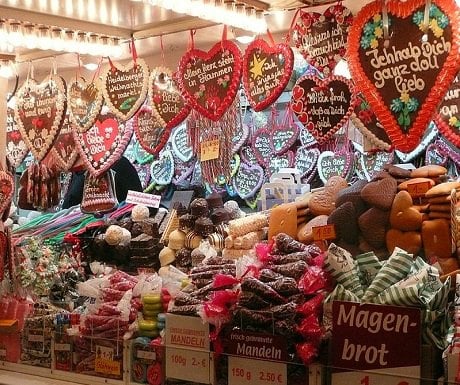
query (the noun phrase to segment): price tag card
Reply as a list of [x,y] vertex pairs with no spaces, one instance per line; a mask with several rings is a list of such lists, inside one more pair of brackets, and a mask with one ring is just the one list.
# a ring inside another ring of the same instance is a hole
[[136,204],[140,204],[144,205],[148,207],[157,208],[159,208],[161,199],[161,196],[144,193],[131,190],[128,190],[127,196],[126,199],[126,203]]
[[44,341],[44,335],[40,334],[40,335],[29,334],[28,337],[28,341],[33,342],[39,342],[43,343]]
[[220,146],[219,139],[214,139],[216,140],[208,140],[201,143],[200,150],[200,160],[203,161],[211,160],[216,159],[219,157]]
[[201,351],[166,347],[166,378],[177,379],[206,384],[210,384],[211,375],[210,374],[210,353]]
[[266,385],[270,384],[277,385],[283,385],[287,384],[287,364],[278,362],[248,359],[234,356],[228,356],[228,385]]
[[[385,371],[379,373],[365,372],[349,372],[333,373],[332,376],[331,385],[341,385],[345,384],[352,385],[420,385],[420,377],[408,377],[398,376],[397,368],[387,372]],[[418,376],[417,370],[414,370],[413,376]],[[406,374],[408,374],[406,368]]]
[[154,351],[138,350],[137,351],[137,358],[139,358],[154,361],[156,360],[156,354]]
[[167,314],[166,319],[165,342],[166,346],[181,348],[185,347],[209,352],[210,348],[209,333],[209,324],[202,322],[201,318],[176,315],[172,314]]
[[427,191],[431,188],[431,186],[430,182],[426,181],[427,182],[409,183],[407,186],[407,190],[412,197],[419,197],[424,196]]
[[334,224],[331,224],[327,225],[314,227],[312,228],[314,241],[334,240],[336,237],[336,233]]
[[96,345],[95,371],[102,374],[106,374],[119,376],[121,373],[121,362],[113,359],[114,357],[114,349],[104,346]]

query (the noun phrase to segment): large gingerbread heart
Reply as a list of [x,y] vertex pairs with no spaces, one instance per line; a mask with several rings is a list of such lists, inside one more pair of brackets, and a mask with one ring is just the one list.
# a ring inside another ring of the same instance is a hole
[[94,123],[101,110],[103,102],[103,94],[99,84],[96,82],[87,82],[84,78],[80,78],[71,82],[68,88],[67,98],[68,102],[68,112],[70,116],[70,120],[75,124],[77,129],[82,132],[86,132]]
[[324,80],[308,75],[299,78],[292,91],[291,108],[297,116],[299,120],[321,145],[331,139],[347,120],[353,111],[355,103],[355,98],[353,94],[353,86],[350,81],[343,77],[330,77]]
[[454,80],[451,84],[440,105],[439,105],[437,114],[435,120],[440,132],[451,142],[460,148],[460,73],[457,74]]
[[168,149],[164,149],[159,155],[159,159],[152,162],[150,170],[151,174],[151,179],[155,184],[160,185],[166,185],[170,184],[174,175],[175,170],[174,165],[174,160],[172,152]]
[[113,114],[125,122],[132,117],[142,105],[147,95],[149,80],[149,68],[143,59],[137,59],[136,62],[131,61],[128,65],[124,66],[118,63],[114,63],[106,69],[103,75],[102,88],[105,102]]
[[293,34],[293,38],[295,45],[308,62],[322,72],[327,76],[331,74],[337,63],[345,56],[348,32],[353,20],[353,16],[350,10],[340,4],[336,4],[327,8],[323,14],[315,12],[301,12],[294,27]]
[[159,122],[165,127],[170,129],[178,125],[187,118],[190,112],[190,109],[182,96],[177,86],[171,70],[163,67],[156,67],[151,71],[149,84],[151,105],[152,105],[153,112]]
[[389,22],[389,37],[385,42],[381,1],[375,1],[363,7],[355,18],[349,36],[348,58],[351,72],[357,88],[362,92],[371,105],[379,121],[385,129],[395,148],[408,153],[416,147],[436,109],[458,71],[459,51],[458,37],[460,33],[458,10],[454,0],[432,0],[428,20],[428,28],[425,33],[423,28],[426,0],[410,0],[403,2],[396,0],[390,0],[386,2]]
[[78,155],[78,150],[75,144],[73,133],[72,126],[69,120],[69,115],[66,115],[65,119],[59,134],[51,150],[52,155],[57,165],[61,170],[66,172],[72,167],[76,160]]
[[257,130],[253,137],[252,146],[253,153],[255,156],[259,164],[264,165],[268,165],[272,156],[273,152],[272,144],[272,140],[270,131],[265,127],[264,127]]
[[29,152],[29,150],[21,135],[19,128],[15,120],[14,114],[14,110],[8,106],[7,111],[6,140],[6,156],[8,160],[12,167],[18,168],[25,158]]
[[217,43],[207,52],[196,49],[192,49],[186,52],[182,57],[179,64],[178,75],[178,83],[182,94],[188,103],[192,107],[204,116],[214,121],[219,120],[233,102],[237,93],[241,78],[242,64],[241,54],[239,48],[232,42],[228,40],[224,40]]
[[396,150],[395,152],[398,157],[403,163],[407,163],[422,153],[427,147],[430,143],[434,141],[438,134],[438,130],[436,125],[431,121],[422,138],[422,139],[415,149],[407,153]]
[[81,133],[76,130],[73,131],[74,135],[74,139],[86,167],[93,176],[99,176],[110,168],[122,155],[125,149],[129,143],[133,132],[131,121],[123,122],[117,119],[113,113],[102,111],[95,123],[87,132]]
[[15,117],[22,136],[29,149],[37,161],[41,161],[49,151],[57,137],[63,121],[66,109],[66,92],[64,80],[60,77],[53,75],[44,80],[42,83],[38,84],[33,80],[27,80],[18,92],[15,110]]
[[140,144],[144,149],[146,151],[151,154],[158,154],[160,150],[164,147],[169,138],[171,129],[166,127],[158,118],[158,114],[154,113],[153,108],[144,105],[136,114],[133,119],[133,125],[136,136]]
[[236,174],[233,178],[233,186],[240,198],[245,199],[252,197],[256,194],[262,185],[264,178],[264,173],[263,168],[256,164],[249,165],[245,163],[241,162],[238,170]]
[[0,218],[5,211],[5,210],[9,208],[13,197],[14,191],[14,182],[11,174],[0,169]]
[[286,44],[281,43],[274,45],[270,45],[262,39],[258,38],[249,44],[244,54],[243,63],[243,84],[246,96],[250,104],[256,112],[263,110],[276,101],[287,85],[292,74],[294,57],[292,49]]

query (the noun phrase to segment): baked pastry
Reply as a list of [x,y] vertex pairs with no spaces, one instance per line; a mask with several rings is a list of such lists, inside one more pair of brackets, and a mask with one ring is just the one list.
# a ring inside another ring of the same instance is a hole
[[144,205],[139,204],[134,206],[131,213],[131,217],[134,222],[139,222],[149,218],[149,211],[148,207]]
[[153,218],[149,218],[144,220],[140,223],[143,233],[150,235],[156,238],[159,238],[159,229],[158,224]]
[[107,229],[105,233],[105,237],[104,238],[107,244],[112,245],[112,246],[117,245],[122,241],[123,237],[123,228],[117,225],[110,225]]
[[187,234],[185,238],[185,247],[192,249],[198,248],[203,238],[200,235],[193,231],[192,231],[188,233]]
[[176,252],[175,257],[176,266],[184,268],[191,267],[192,263],[191,252],[191,250],[187,248],[182,248]]
[[192,201],[190,205],[190,212],[192,215],[197,217],[206,216],[209,214],[209,210],[207,201],[203,198],[197,198]]
[[224,239],[222,235],[217,233],[212,233],[206,238],[209,242],[212,247],[218,252],[223,250],[225,246],[224,241]]
[[204,237],[205,237],[213,233],[215,229],[214,226],[213,222],[209,218],[205,217],[201,217],[196,220],[194,228],[194,231],[198,234]]

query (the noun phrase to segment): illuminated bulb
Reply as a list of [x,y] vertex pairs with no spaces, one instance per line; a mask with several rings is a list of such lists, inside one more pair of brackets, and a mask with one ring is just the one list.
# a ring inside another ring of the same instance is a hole
[[59,28],[54,28],[51,33],[52,37],[52,46],[53,50],[58,51],[63,51],[65,43],[62,37],[62,30]]
[[37,36],[35,32],[34,25],[30,24],[29,24],[24,27],[24,34],[25,32],[24,40],[26,48],[30,49],[34,49],[37,48],[38,44],[37,40]]
[[21,24],[18,22],[11,22],[10,25],[10,30],[8,36],[8,42],[16,46],[22,46],[24,43],[24,36],[22,30]]

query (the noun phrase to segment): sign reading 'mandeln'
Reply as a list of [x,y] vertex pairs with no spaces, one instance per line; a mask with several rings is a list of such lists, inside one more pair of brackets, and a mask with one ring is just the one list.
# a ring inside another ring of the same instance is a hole
[[341,384],[345,381],[370,385],[377,384],[382,385],[399,384],[402,378],[407,385],[418,384],[420,380],[420,345],[421,333],[420,310],[415,308],[336,301],[333,304],[333,329],[331,343],[331,355],[333,371],[332,384]]

